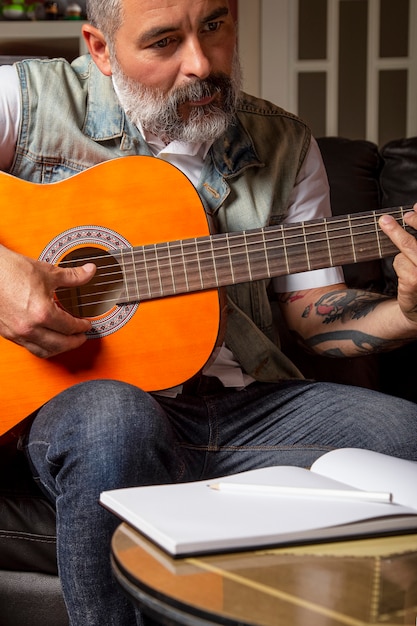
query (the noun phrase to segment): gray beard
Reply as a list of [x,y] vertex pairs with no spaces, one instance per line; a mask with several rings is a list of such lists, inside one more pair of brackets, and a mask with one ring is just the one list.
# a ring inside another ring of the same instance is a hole
[[[127,115],[134,124],[139,125],[146,131],[160,138],[166,143],[177,141],[188,143],[212,141],[221,136],[231,124],[235,123],[236,108],[241,86],[241,71],[236,52],[231,77],[221,74],[212,75],[206,80],[197,80],[187,85],[174,89],[169,94],[163,94],[158,90],[149,88],[126,76],[121,69],[116,58],[112,58],[113,79],[121,105]],[[199,107],[193,107],[186,122],[179,115],[180,106],[189,101],[198,100],[214,94],[220,94],[219,104],[215,103]]]

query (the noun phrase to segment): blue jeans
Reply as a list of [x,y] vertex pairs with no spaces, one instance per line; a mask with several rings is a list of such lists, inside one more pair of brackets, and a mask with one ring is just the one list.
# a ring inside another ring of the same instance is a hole
[[97,504],[101,490],[148,484],[205,479],[267,465],[288,464],[307,467],[324,452],[337,447],[362,447],[417,460],[417,405],[368,390],[331,384],[294,381],[277,384],[253,384],[244,391],[222,391],[205,395],[181,395],[174,399],[152,396],[135,387],[112,381],[93,381],[70,388],[45,405],[34,420],[27,442],[27,451],[36,479],[56,505],[58,566],[72,626],[121,626],[141,623],[141,619],[112,578],[109,560],[110,539],[120,520]]

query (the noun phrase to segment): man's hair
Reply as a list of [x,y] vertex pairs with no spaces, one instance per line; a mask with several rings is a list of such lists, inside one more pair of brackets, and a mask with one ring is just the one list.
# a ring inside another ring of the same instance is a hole
[[86,5],[87,13],[87,17],[90,23],[101,31],[105,35],[108,44],[113,45],[115,34],[122,24],[123,18],[123,9],[122,0],[87,0]]

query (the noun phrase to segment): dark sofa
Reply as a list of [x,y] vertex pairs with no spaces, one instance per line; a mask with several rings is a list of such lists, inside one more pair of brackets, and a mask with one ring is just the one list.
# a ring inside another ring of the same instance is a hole
[[[55,517],[53,509],[33,482],[24,459],[16,447],[17,438],[12,436],[0,441],[0,553],[0,621],[2,626],[65,626],[68,622],[57,575],[55,553]],[[417,202],[417,137],[390,142],[380,150],[371,142],[336,138],[324,138],[319,140],[330,182],[333,212],[340,215]],[[417,401],[417,392],[413,374],[406,364],[408,360],[417,354],[417,342],[389,354],[343,360],[338,360],[310,356],[296,347],[289,336],[283,339],[284,344],[307,377],[360,385]],[[396,286],[391,259],[365,262],[345,267],[345,276],[349,286],[381,290],[388,294],[394,293]]]

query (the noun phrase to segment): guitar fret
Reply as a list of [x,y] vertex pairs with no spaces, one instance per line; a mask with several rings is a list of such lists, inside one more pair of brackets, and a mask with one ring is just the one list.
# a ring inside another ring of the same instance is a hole
[[214,250],[214,240],[210,237],[204,237],[196,241],[196,247],[199,271],[199,276],[201,289],[205,289],[218,285],[217,279]]
[[132,261],[132,272],[134,276],[135,291],[136,297],[136,301],[140,301],[140,295],[138,277],[138,273],[136,272],[135,265],[135,257],[133,249],[131,249],[130,254]]
[[[149,299],[149,285],[143,247],[138,250],[132,248],[132,260],[133,258],[132,270],[135,274],[135,278],[137,285],[138,297],[138,301],[145,297]],[[140,271],[137,270],[140,265]]]
[[145,247],[143,247],[143,257],[145,272],[145,277],[147,288],[147,292],[148,298],[151,298],[153,293],[152,290],[152,282],[149,271],[150,266],[149,261],[150,261],[149,256],[149,248]]
[[324,228],[324,232],[326,239],[327,247],[329,258],[330,267],[334,266],[333,261],[332,251],[329,238],[328,222],[326,217],[323,221]]
[[163,293],[163,288],[160,269],[159,263],[158,252],[158,246],[155,244],[153,244],[153,259],[154,257],[153,274],[154,276],[152,290],[152,296],[155,297],[161,296]]
[[212,255],[213,253],[212,261],[214,269],[214,286],[218,287],[227,284],[233,284],[234,280],[233,268],[231,264],[231,254],[229,233],[222,234],[217,234],[212,237]]
[[204,288],[204,284],[200,257],[198,253],[198,242],[195,238],[194,242],[196,253],[196,260],[198,268],[198,272],[199,278],[200,288]]
[[241,260],[234,245],[235,233],[226,233],[224,234],[217,234],[212,237],[212,248],[213,256],[211,260],[215,269],[215,279],[210,286],[220,286],[234,284],[239,281],[239,270],[241,266]]
[[291,255],[289,256],[291,273],[296,273],[302,270],[302,268],[311,269],[307,263],[308,259],[306,259],[306,247],[305,234],[303,229],[303,225],[295,226],[294,225],[293,230],[291,246]]
[[357,230],[362,228],[362,232],[356,232],[356,241],[357,243],[355,249],[356,255],[351,260],[357,262],[362,260],[364,254],[366,254],[370,247],[369,244],[370,240],[373,240],[375,234],[372,223],[369,224],[369,228],[363,229],[363,219],[359,219],[359,221],[355,221]]
[[234,234],[230,236],[229,240],[232,244],[232,251],[234,259],[235,271],[235,279],[240,282],[243,280],[249,279],[250,272],[249,271],[249,267],[247,253],[245,237],[245,233],[238,234]]
[[218,279],[217,270],[217,266],[215,260],[215,253],[213,241],[214,242],[213,238],[212,237],[210,240],[211,246],[210,244],[211,257],[211,261],[213,269],[214,275],[214,279],[217,286],[219,284]]
[[284,228],[281,226],[282,239],[284,252],[285,254],[285,260],[286,270],[289,275],[290,273],[290,269],[289,258],[287,252],[287,250],[286,241]]
[[172,257],[171,254],[171,242],[167,242],[167,257],[168,261],[171,280],[172,290],[175,294],[176,290],[176,286],[175,275],[173,271]]
[[135,270],[135,262],[134,258],[133,249],[129,249],[129,256],[131,260],[131,267],[130,272],[129,272],[131,276],[129,280],[131,286],[133,285],[132,291],[135,295],[131,296],[130,301],[134,300],[137,301],[139,300],[139,286],[137,277],[137,273]]
[[350,233],[351,243],[353,254],[353,260],[355,263],[357,259],[355,245],[353,233],[352,222],[350,218],[350,216],[348,216],[349,229]]
[[376,235],[378,249],[378,253],[381,258],[382,258],[382,251],[380,233],[379,226],[377,221],[377,217],[375,212],[373,212],[374,224],[375,231]]
[[311,266],[309,254],[307,238],[306,232],[305,228],[306,229],[305,223],[302,223],[302,232],[304,240],[305,252],[306,259],[307,263],[308,270],[311,270]]
[[243,233],[244,243],[245,250],[246,256],[247,265],[248,269],[249,279],[251,282],[253,279],[251,268],[250,257],[248,248],[247,237],[246,233]]
[[378,229],[375,229],[375,213],[370,221],[362,216],[354,217],[356,216],[351,216],[350,221],[353,225],[353,237],[352,248],[355,252],[352,256],[351,262],[359,262],[369,260],[369,253],[375,246],[375,240],[379,251],[380,250],[378,233]]
[[277,240],[277,235],[275,230],[262,229],[255,231],[245,231],[245,237],[244,256],[245,267],[251,267],[247,271],[247,275],[251,277],[251,280],[256,280],[268,278],[273,274],[270,267],[282,265],[282,255],[283,249],[281,245],[276,246]]
[[123,273],[124,290],[124,294],[123,294],[127,302],[130,302],[129,289],[129,282],[127,274],[126,265],[124,261],[124,250],[123,247],[120,251],[120,263]]
[[354,256],[353,240],[352,237],[354,225],[348,220],[341,221],[339,218],[334,219],[330,218],[327,221],[329,236],[329,241],[331,249],[331,257],[332,261],[331,266],[336,266],[345,263],[353,262]]
[[262,230],[262,241],[264,254],[266,269],[268,279],[269,277],[270,279],[271,275],[270,269],[266,243],[265,232],[266,231]]
[[243,255],[244,267],[247,268],[247,274],[250,278],[250,280],[257,280],[268,277],[268,267],[266,261],[266,244],[264,231],[245,231],[243,241],[244,241],[242,253]]
[[228,269],[230,270],[231,284],[235,284],[235,277],[233,265],[232,260],[230,242],[230,237],[229,233],[226,233],[227,250],[228,252],[227,256],[228,264]]
[[124,288],[120,302],[125,301],[130,303],[139,301],[140,299],[138,280],[137,279],[138,275],[135,268],[135,261],[133,251],[131,248],[121,248],[119,254],[114,254],[115,259],[116,259],[121,267],[123,275],[123,280]]
[[169,257],[169,247],[167,243],[160,243],[155,246],[155,255],[156,269],[158,277],[159,290],[161,296],[172,294],[174,291],[174,283],[172,275],[172,266]]
[[189,291],[185,267],[182,241],[177,242],[167,242],[167,244],[158,244],[158,271],[160,275],[160,281],[162,288],[162,295],[168,296]]
[[205,289],[212,287],[219,287],[219,277],[218,275],[219,267],[217,263],[217,258],[216,241],[213,237],[203,238],[201,245],[201,253],[203,285]]
[[331,249],[331,229],[325,219],[325,228],[316,223],[308,224],[305,223],[303,227],[308,233],[308,237],[307,239],[309,251],[308,268],[314,270],[322,266],[323,261],[327,266],[331,266],[333,262],[333,257]]
[[190,286],[188,280],[188,275],[186,270],[185,261],[184,246],[183,241],[180,241],[180,256],[182,260],[182,268],[184,277],[185,285],[185,292],[189,292],[190,290]]
[[184,266],[187,279],[187,291],[197,291],[203,289],[204,286],[198,249],[198,240],[195,238],[184,243]]
[[[270,262],[272,263],[276,254],[280,252],[280,248],[276,246],[276,235],[274,234],[268,247],[268,243],[265,231],[257,232],[245,231],[246,241],[250,243],[250,247],[246,245],[246,253],[250,256],[254,257],[254,261],[251,262],[247,259],[252,266],[251,273],[251,279],[255,280],[256,279],[268,278],[271,276],[270,269]],[[267,255],[269,250],[271,252],[271,256]],[[281,265],[281,260],[279,262]]]

